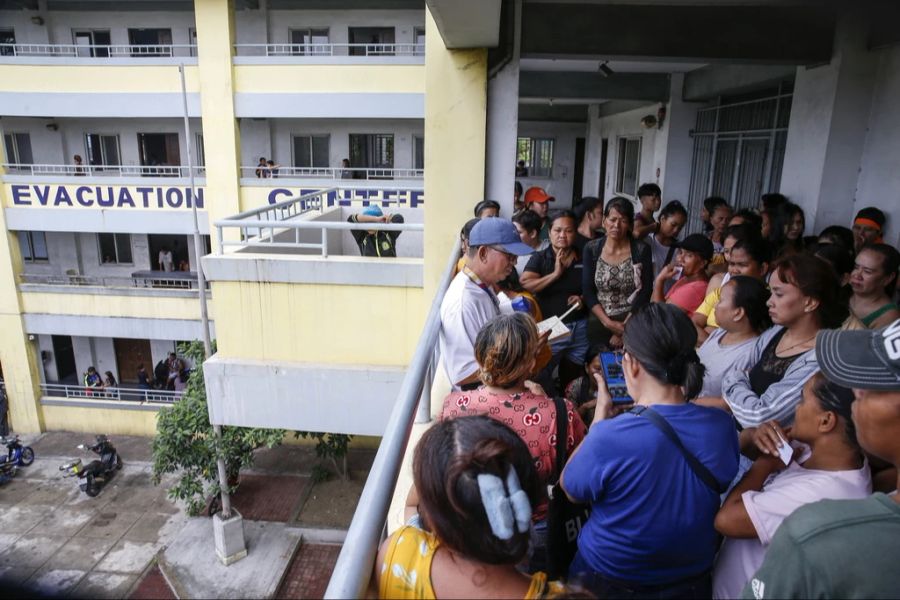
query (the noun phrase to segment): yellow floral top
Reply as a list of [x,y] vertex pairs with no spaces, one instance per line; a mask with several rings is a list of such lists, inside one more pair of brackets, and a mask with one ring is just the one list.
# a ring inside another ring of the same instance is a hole
[[[407,524],[392,535],[384,561],[380,567],[379,584],[378,588],[379,598],[435,600],[436,596],[430,581],[431,566],[436,552],[440,544],[439,540],[432,534]],[[564,588],[560,582],[548,582],[546,574],[541,571],[533,575],[525,599],[557,598],[564,593]]]

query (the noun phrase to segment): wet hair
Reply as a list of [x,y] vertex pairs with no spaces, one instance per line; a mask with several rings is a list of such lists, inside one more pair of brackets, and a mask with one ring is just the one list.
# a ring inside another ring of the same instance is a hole
[[898,274],[898,268],[900,268],[900,252],[892,246],[882,243],[872,243],[864,245],[860,250],[860,254],[864,249],[875,253],[882,257],[882,272],[887,275],[894,275],[885,287],[885,291],[889,298],[893,298],[893,295],[897,286]]
[[763,207],[763,211],[767,212],[771,215],[773,211],[777,210],[780,206],[789,202],[787,197],[779,193],[769,193],[761,195],[761,203]]
[[791,285],[798,287],[803,295],[819,300],[819,305],[816,311],[820,326],[824,328],[838,328],[848,315],[848,306],[838,297],[839,283],[833,269],[824,261],[808,253],[796,253],[784,257],[777,261],[772,270],[777,273],[781,280]]
[[637,197],[639,198],[651,196],[661,196],[661,188],[657,184],[651,183],[646,183],[641,185],[638,189],[637,193]]
[[496,209],[499,215],[500,209],[500,204],[493,200],[483,200],[478,202],[475,206],[474,211],[474,215],[477,219],[481,217],[480,213],[487,209]]
[[659,219],[672,216],[679,213],[687,219],[688,217],[688,212],[682,203],[678,200],[671,200],[663,206],[659,214]]
[[856,434],[856,429],[852,418],[851,405],[855,398],[852,390],[838,385],[828,380],[821,371],[815,373],[811,379],[811,391],[816,398],[822,410],[833,412],[839,416],[843,424],[846,441],[853,448],[858,450],[859,446]]
[[818,240],[820,244],[826,243],[837,244],[841,244],[852,252],[854,245],[854,240],[852,230],[846,227],[837,225],[833,225],[823,229],[818,236]]
[[581,201],[574,209],[574,213],[577,219],[576,224],[580,224],[588,213],[591,212],[603,204],[600,198],[592,196],[584,196]]
[[538,335],[536,324],[530,315],[520,312],[515,312],[507,315],[501,315],[487,322],[479,332],[475,340],[474,351],[475,358],[480,368],[479,373],[481,381],[487,385],[503,388],[512,387],[527,378],[532,372],[532,360],[537,349]]
[[551,212],[548,216],[548,222],[552,228],[554,222],[561,218],[567,218],[571,219],[576,227],[580,223],[573,211],[568,209],[558,209]]
[[729,279],[726,285],[731,285],[734,291],[733,298],[734,307],[744,309],[747,318],[752,330],[758,334],[772,326],[772,322],[768,312],[767,302],[770,297],[770,293],[765,283],[755,278],[747,276],[736,276]]
[[859,210],[854,219],[854,221],[859,218],[869,219],[873,221],[883,228],[886,221],[886,217],[882,211],[876,207],[867,207]]
[[651,375],[664,384],[680,386],[684,388],[685,400],[692,400],[701,390],[705,369],[695,350],[697,335],[696,328],[683,310],[674,305],[666,303],[651,303],[636,310],[626,322],[623,341],[625,350]]
[[608,217],[611,210],[615,210],[621,215],[625,217],[628,221],[627,236],[631,238],[634,221],[634,205],[631,200],[620,196],[617,196],[610,199],[606,204],[604,210],[604,217]]
[[833,270],[838,279],[847,274],[851,273],[854,266],[853,253],[846,248],[841,244],[818,244],[811,249],[812,254],[828,263]]
[[479,414],[440,421],[426,431],[416,447],[413,460],[413,478],[419,497],[419,507],[426,524],[439,540],[450,549],[466,557],[483,563],[499,565],[516,564],[526,556],[529,546],[530,532],[519,532],[515,527],[511,539],[503,540],[493,534],[483,503],[477,479],[480,474],[491,474],[505,482],[509,469],[513,468],[533,507],[543,499],[538,475],[526,444],[514,431],[499,421]]
[[764,263],[769,264],[772,260],[772,252],[770,244],[758,235],[744,237],[738,237],[731,250],[733,252],[738,249],[744,250],[749,255],[751,259],[761,265]]
[[536,212],[526,209],[515,214],[512,218],[512,222],[517,223],[527,231],[539,231],[542,227],[543,222],[540,216]]
[[723,198],[718,196],[710,196],[703,200],[703,205],[708,214],[712,216],[716,209],[723,206],[729,206],[727,201]]
[[762,216],[750,208],[743,208],[734,213],[732,218],[739,217],[743,219],[743,224],[747,225],[753,228],[758,232],[760,232],[762,227]]

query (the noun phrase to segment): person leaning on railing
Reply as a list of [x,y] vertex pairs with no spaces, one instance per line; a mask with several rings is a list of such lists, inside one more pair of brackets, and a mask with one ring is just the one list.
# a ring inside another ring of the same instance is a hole
[[440,422],[426,431],[416,448],[413,461],[414,494],[407,506],[408,523],[396,531],[382,544],[375,562],[373,578],[379,598],[544,598],[560,596],[566,590],[557,582],[549,582],[543,572],[525,576],[515,568],[525,557],[529,548],[532,506],[542,496],[542,486],[527,447],[520,437],[503,423],[485,416],[472,416]]
[[[351,230],[351,234],[358,245],[362,256],[371,257],[396,257],[396,241],[402,231]],[[387,215],[376,205],[370,205],[359,214],[350,215],[346,221],[353,223],[403,223],[404,219],[400,214]]]

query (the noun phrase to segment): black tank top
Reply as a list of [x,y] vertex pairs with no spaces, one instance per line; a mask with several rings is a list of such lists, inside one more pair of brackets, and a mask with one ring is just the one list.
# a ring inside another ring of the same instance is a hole
[[759,360],[749,372],[749,380],[751,388],[756,395],[760,396],[772,385],[782,380],[786,371],[797,358],[805,353],[805,351],[786,357],[780,357],[776,355],[776,349],[778,344],[787,330],[782,328],[770,341],[764,350]]

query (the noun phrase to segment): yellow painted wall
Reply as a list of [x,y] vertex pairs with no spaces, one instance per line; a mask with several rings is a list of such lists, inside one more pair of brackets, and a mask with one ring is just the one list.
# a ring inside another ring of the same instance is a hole
[[[176,65],[0,65],[0,79],[3,83],[3,91],[7,93],[131,93],[164,93],[181,94],[180,76]],[[185,66],[186,85],[188,93],[197,93],[200,88],[197,66]]]
[[239,65],[234,67],[235,91],[247,93],[407,93],[425,93],[425,67],[421,65],[374,65]]
[[91,408],[71,406],[57,406],[41,405],[45,429],[51,431],[65,431],[80,432],[93,435],[100,433],[115,435],[155,436],[157,411],[125,410],[102,408]]
[[213,282],[213,294],[216,300],[215,318],[217,325],[218,354],[223,357],[262,360],[396,366],[408,364],[424,323],[425,305],[422,288],[241,282]]
[[199,320],[199,301],[196,296],[191,298],[177,297],[97,295],[42,292],[23,292],[21,295],[23,312],[28,313],[114,317]]
[[426,8],[426,86],[425,109],[425,195],[428,200],[425,204],[425,255],[424,278],[426,298],[432,297],[460,229],[471,216],[472,207],[483,198],[486,143],[487,53],[486,49],[450,50],[445,47],[430,10]]

